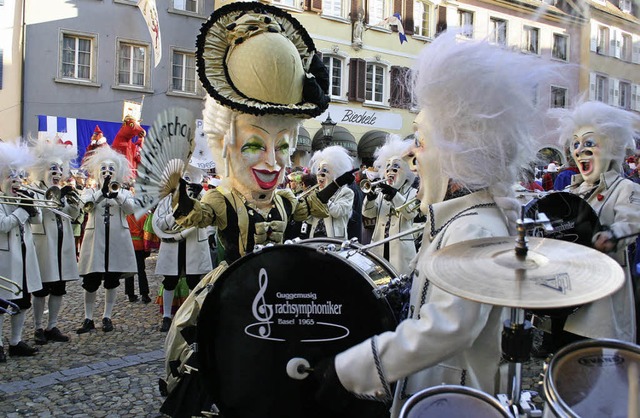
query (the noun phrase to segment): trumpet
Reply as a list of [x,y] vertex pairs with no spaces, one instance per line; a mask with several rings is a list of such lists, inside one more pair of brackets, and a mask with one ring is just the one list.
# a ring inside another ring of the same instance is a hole
[[86,213],[88,213],[94,210],[95,206],[95,204],[93,201],[89,201],[85,203],[84,204],[82,210]]
[[311,193],[312,192],[319,188],[319,184],[315,184],[297,196],[297,199],[301,199],[305,197]]
[[370,180],[366,179],[361,180],[359,184],[360,189],[366,194],[370,193],[374,188],[376,186],[386,181],[387,180],[383,178],[372,182]]
[[109,191],[113,193],[117,193],[120,189],[121,187],[120,183],[116,182],[110,182],[109,185]]
[[406,208],[410,208],[408,209],[410,212],[420,207],[420,202],[417,197],[414,197],[403,204],[393,209],[395,213],[397,213]]
[[388,237],[379,241],[373,242],[367,245],[361,246],[357,251],[365,251],[391,241],[402,237],[407,235],[414,234],[420,232],[424,230],[425,226],[424,224],[420,224],[407,230],[394,235]]

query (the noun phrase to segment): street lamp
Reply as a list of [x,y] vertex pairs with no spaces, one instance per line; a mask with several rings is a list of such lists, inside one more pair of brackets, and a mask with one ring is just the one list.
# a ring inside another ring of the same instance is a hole
[[324,122],[321,122],[322,129],[323,133],[323,144],[322,148],[329,146],[333,137],[335,126],[338,124],[330,118],[330,113],[327,118]]

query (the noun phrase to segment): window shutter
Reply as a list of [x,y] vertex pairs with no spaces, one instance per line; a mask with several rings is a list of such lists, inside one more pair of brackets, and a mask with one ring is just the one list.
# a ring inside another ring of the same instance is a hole
[[597,44],[598,30],[598,26],[596,22],[592,20],[591,24],[590,43],[590,51],[593,52],[597,52]]
[[640,64],[640,37],[634,34],[633,36],[632,34],[632,62],[638,64]]
[[3,67],[4,69],[3,60],[3,51],[4,50],[0,49],[0,91],[3,87]]
[[615,83],[615,79],[610,78],[606,81],[608,81],[607,86],[609,94],[608,97],[608,102],[605,103],[612,105],[616,105],[614,95]]
[[[393,9],[391,12],[392,15],[396,13],[400,13],[402,19],[403,18],[404,20],[404,12],[402,6],[403,8],[403,0],[394,0],[393,3]],[[394,26],[390,26],[391,30],[394,32],[398,32],[398,28],[397,25],[392,25]]]
[[590,81],[589,82],[589,100],[591,100],[591,101],[595,100],[596,94],[596,74],[592,72],[592,73],[589,74]]
[[407,67],[396,66],[392,66],[390,73],[390,106],[395,108],[408,109],[410,106],[410,99],[409,90],[407,86],[409,70]]
[[405,35],[414,35],[414,29],[413,6],[414,8],[413,0],[406,0],[405,7],[405,12],[403,26],[404,24]]
[[307,0],[309,6],[308,7],[309,10],[316,12],[322,12],[322,0]]
[[438,14],[436,28],[436,36],[443,32],[447,29],[447,11],[446,6],[440,5],[438,7]]
[[353,101],[364,102],[365,100],[366,63],[366,61],[359,58],[351,58],[349,65],[349,85],[348,100]]
[[351,0],[351,2],[350,19],[352,23],[356,22],[358,16],[359,1],[357,0]]

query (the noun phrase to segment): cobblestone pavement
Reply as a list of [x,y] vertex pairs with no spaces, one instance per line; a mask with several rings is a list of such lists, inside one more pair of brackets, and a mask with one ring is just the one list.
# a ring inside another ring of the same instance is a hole
[[[72,338],[68,343],[50,343],[39,347],[40,351],[35,357],[8,357],[7,362],[0,365],[0,416],[8,418],[25,417],[164,417],[158,412],[163,399],[158,390],[157,380],[164,375],[163,357],[163,346],[165,334],[158,331],[161,318],[158,305],[154,303],[144,304],[140,302],[130,303],[125,296],[123,281],[118,289],[118,297],[112,316],[114,331],[105,334],[101,329],[104,289],[99,288],[94,318],[97,330],[79,336],[75,332],[84,319],[83,292],[79,281],[68,283],[58,327]],[[542,367],[542,361],[532,360],[523,366],[522,389],[541,391],[537,384]],[[156,254],[146,260],[152,300],[157,294],[162,278],[148,272],[154,272]],[[32,310],[28,310],[23,339],[33,345],[33,323]],[[10,330],[9,318],[5,318],[4,335],[4,344],[7,349]],[[541,408],[543,399],[536,397],[533,401]]]

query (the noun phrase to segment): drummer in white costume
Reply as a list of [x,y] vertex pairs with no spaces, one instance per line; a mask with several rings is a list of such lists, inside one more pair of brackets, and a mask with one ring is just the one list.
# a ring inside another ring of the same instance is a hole
[[[312,216],[311,225],[310,238],[324,237],[346,239],[347,237],[347,224],[352,213],[354,196],[354,192],[346,185],[342,184],[328,200],[327,205],[329,213],[329,217],[320,218]],[[325,190],[328,185],[334,184],[334,180],[341,174],[347,172],[352,169],[352,160],[345,148],[338,146],[331,146],[322,150],[315,152],[310,162],[312,172],[316,173],[317,181],[320,191]]]
[[[419,212],[419,205],[407,203],[416,197],[417,190],[412,185],[416,177],[405,158],[413,146],[413,141],[403,141],[400,137],[390,136],[384,145],[377,150],[374,166],[382,166],[380,175],[387,180],[376,189],[365,195],[362,213],[364,217],[375,218],[376,223],[372,238],[374,242],[379,241],[410,229],[414,227],[414,220]],[[373,253],[389,261],[399,274],[407,274],[411,272],[410,263],[417,253],[413,235],[407,235],[371,249]],[[394,210],[401,207],[399,211]]]
[[[497,390],[496,384],[501,354],[501,331],[506,309],[457,297],[431,285],[421,266],[436,250],[458,242],[487,237],[514,235],[519,206],[511,187],[516,180],[520,169],[536,155],[531,131],[538,122],[530,94],[547,68],[535,58],[505,50],[487,43],[466,39],[457,41],[455,32],[439,35],[420,55],[414,73],[414,90],[420,112],[415,122],[417,127],[415,152],[421,181],[418,196],[428,220],[421,249],[417,256],[408,318],[399,324],[395,331],[378,335],[314,366],[320,386],[317,395],[336,411],[345,411],[355,396],[392,402],[392,417],[397,417],[405,400],[422,389],[444,383],[469,386],[493,395]],[[395,381],[397,385],[394,396],[390,387]]]
[[[70,339],[57,328],[58,316],[62,306],[62,300],[66,292],[66,282],[79,279],[74,236],[71,221],[80,215],[80,197],[75,187],[69,185],[63,186],[63,181],[70,176],[69,163],[77,154],[74,148],[66,146],[60,142],[41,140],[34,145],[35,155],[38,159],[37,165],[31,170],[32,186],[39,189],[59,188],[62,206],[57,210],[70,216],[65,217],[46,208],[42,208],[43,223],[32,226],[33,236],[38,256],[38,261],[43,285],[43,289],[33,293],[34,319],[34,340],[36,344],[43,345],[50,341],[66,342]],[[48,324],[43,325],[46,297],[48,296]]]
[[125,157],[108,147],[98,147],[82,165],[98,184],[97,189],[87,188],[83,191],[81,199],[88,217],[79,257],[79,272],[83,279],[82,285],[85,290],[85,319],[81,327],[75,331],[79,334],[88,332],[95,328],[93,317],[97,291],[102,282],[105,289],[105,303],[101,329],[106,333],[113,330],[111,314],[116,301],[116,292],[122,273],[137,273],[137,267],[133,245],[126,216],[134,212],[135,206],[133,196],[130,191],[118,186],[131,178],[131,169]]
[[[185,275],[189,289],[194,289],[202,276],[212,270],[212,265],[208,238],[213,232],[213,227],[201,228],[197,227],[181,228],[176,224],[171,203],[172,197],[168,195],[159,202],[152,219],[153,230],[161,239],[155,273],[164,276],[163,285],[163,318],[160,331],[167,332],[171,324],[174,291],[181,275]],[[200,199],[204,194],[202,183],[203,173],[199,168],[189,165],[185,170],[183,178],[187,183],[187,191],[193,199]]]
[[622,166],[627,150],[634,150],[634,124],[640,124],[640,118],[633,113],[595,101],[582,103],[574,109],[555,109],[553,113],[561,123],[560,138],[569,139],[561,144],[569,146],[573,157],[581,174],[573,176],[572,183],[565,190],[578,195],[587,201],[595,211],[605,230],[594,234],[593,247],[607,253],[624,268],[626,279],[622,288],[613,294],[584,306],[568,317],[564,330],[574,335],[563,335],[570,342],[576,336],[594,338],[611,338],[636,343],[636,318],[637,300],[634,308],[634,292],[629,266],[628,247],[640,232],[640,185],[622,176]]

